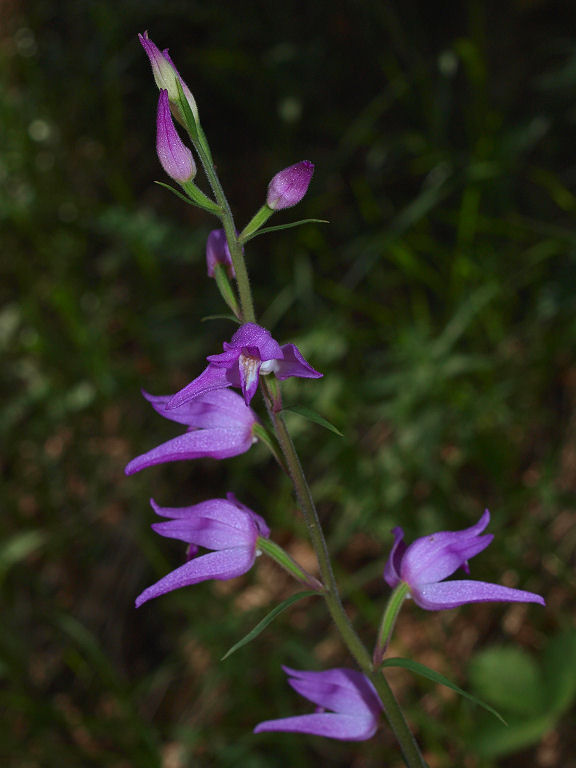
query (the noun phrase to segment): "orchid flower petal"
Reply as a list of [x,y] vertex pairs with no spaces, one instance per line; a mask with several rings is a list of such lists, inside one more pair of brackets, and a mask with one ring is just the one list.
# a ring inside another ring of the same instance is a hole
[[417,589],[412,589],[412,596],[415,602],[423,608],[429,610],[443,610],[458,607],[468,603],[491,602],[530,602],[545,605],[545,601],[541,596],[534,593],[485,582],[470,580],[455,580],[451,581],[420,585]]
[[440,532],[418,539],[408,546],[402,558],[401,575],[403,580],[410,584],[439,581],[451,575],[469,559],[485,549],[493,539],[493,535],[478,536],[489,524],[490,516],[487,509],[475,525],[460,531],[453,531]]
[[244,530],[234,527],[220,520],[198,516],[193,518],[186,518],[182,517],[161,523],[156,523],[151,526],[157,534],[170,538],[175,538],[191,544],[213,550],[222,550],[241,546],[254,547],[258,535],[255,523],[247,516]]
[[305,359],[298,349],[294,344],[286,344],[282,346],[282,358],[278,363],[278,369],[275,376],[280,380],[284,380],[290,377],[317,378],[323,377],[323,374],[315,370]]
[[187,432],[168,441],[133,459],[125,468],[125,474],[130,475],[149,467],[168,462],[182,460],[191,460],[199,458],[225,459],[241,454],[249,450],[253,442],[251,432],[233,428],[216,428]]
[[244,574],[252,567],[255,557],[255,553],[252,548],[244,547],[238,547],[209,553],[193,559],[171,572],[141,593],[136,600],[136,608],[147,601],[182,587],[192,585],[207,580],[228,580]]
[[170,399],[167,404],[167,409],[172,409],[180,407],[197,397],[210,391],[224,388],[234,385],[228,375],[228,370],[223,367],[209,364],[203,372],[195,379],[174,395]]
[[347,715],[331,713],[317,713],[265,721],[257,725],[254,729],[254,733],[271,732],[292,732],[315,735],[339,740],[358,741],[366,740],[372,737],[376,732],[378,725],[377,721]]
[[257,420],[256,415],[252,409],[246,406],[241,396],[228,389],[216,389],[205,393],[200,397],[194,399],[177,408],[168,408],[167,405],[172,396],[153,396],[146,392],[142,392],[144,396],[161,416],[179,423],[187,425],[195,429],[208,429],[216,427],[251,428]]
[[404,554],[406,552],[407,546],[403,540],[404,533],[401,527],[395,527],[392,532],[394,536],[394,543],[387,562],[385,566],[383,576],[385,580],[391,588],[395,588],[399,584],[402,579],[400,572],[401,565]]

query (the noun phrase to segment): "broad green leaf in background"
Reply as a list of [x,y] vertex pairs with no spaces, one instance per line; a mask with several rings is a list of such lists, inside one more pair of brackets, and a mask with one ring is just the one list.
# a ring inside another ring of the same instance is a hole
[[576,629],[570,627],[555,635],[547,644],[543,656],[543,675],[545,683],[546,702],[548,711],[558,715],[567,709],[572,703],[576,695]]
[[520,649],[512,647],[494,646],[477,654],[470,665],[469,674],[472,685],[478,694],[494,705],[510,713],[529,716],[541,713],[544,707],[544,687],[541,672],[533,659]]

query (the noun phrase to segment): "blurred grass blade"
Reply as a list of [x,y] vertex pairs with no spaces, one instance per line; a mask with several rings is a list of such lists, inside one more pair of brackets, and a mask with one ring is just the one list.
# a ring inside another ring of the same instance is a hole
[[271,611],[246,635],[229,649],[221,659],[221,661],[225,660],[238,650],[253,640],[281,613],[293,604],[301,599],[320,594],[316,591],[309,590],[297,593],[291,596],[278,605]]
[[46,537],[43,531],[37,530],[28,530],[14,535],[3,544],[0,549],[0,579],[9,571],[12,566],[23,560],[30,554],[43,545]]
[[424,665],[409,659],[399,657],[387,659],[382,663],[382,667],[401,667],[407,669],[432,681],[440,684],[453,690],[457,693],[483,708],[490,713],[506,726],[507,724],[503,717],[493,708],[481,700],[462,689],[440,673],[437,672]]
[[336,427],[313,410],[302,406],[292,406],[294,407],[283,408],[282,413],[293,413],[301,416],[327,429],[340,437],[344,437],[343,433]]

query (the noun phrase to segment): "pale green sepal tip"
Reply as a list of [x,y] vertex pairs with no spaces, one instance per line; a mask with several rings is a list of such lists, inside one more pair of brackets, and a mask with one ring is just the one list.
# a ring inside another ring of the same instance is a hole
[[222,210],[220,206],[210,198],[203,192],[191,181],[187,181],[181,185],[194,204],[211,213],[218,216],[222,215]]
[[240,307],[234,290],[230,282],[227,274],[226,267],[222,264],[216,264],[214,271],[214,278],[221,295],[228,306],[238,318],[240,315]]

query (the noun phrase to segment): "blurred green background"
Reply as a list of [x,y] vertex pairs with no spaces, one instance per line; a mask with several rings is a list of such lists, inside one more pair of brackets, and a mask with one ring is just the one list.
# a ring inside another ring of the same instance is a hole
[[277,170],[305,158],[316,162],[316,174],[305,202],[271,223],[314,216],[331,222],[258,238],[246,249],[260,319],[281,341],[296,341],[324,380],[286,382],[286,402],[315,408],[345,432],[343,440],[294,415],[289,420],[321,510],[350,610],[362,635],[370,642],[388,592],[380,577],[395,525],[403,525],[409,538],[436,530],[467,527],[490,507],[495,543],[471,564],[473,577],[543,593],[549,606],[480,605],[432,615],[409,605],[401,617],[391,652],[426,663],[496,706],[511,724],[507,731],[455,694],[400,670],[390,676],[432,768],[573,767],[576,652],[574,639],[576,428],[576,292],[576,153],[576,6],[547,0],[430,3],[420,0],[313,2],[143,0],[62,2],[4,0],[0,6],[0,377],[1,503],[0,758],[9,768],[325,766],[363,768],[402,765],[389,729],[358,745],[281,734],[252,736],[259,720],[310,710],[287,684],[279,665],[318,669],[350,664],[319,600],[300,601],[254,642],[221,664],[222,654],[295,587],[272,564],[261,561],[245,578],[181,590],[134,610],[134,597],[183,559],[183,546],[152,534],[149,496],[170,507],[232,492],[270,521],[277,539],[307,565],[311,557],[288,485],[260,445],[236,459],[165,465],[126,479],[122,469],[129,459],[178,433],[140,397],[140,387],[159,394],[174,392],[201,371],[204,361],[234,329],[228,321],[200,319],[223,310],[214,286],[205,276],[204,242],[217,221],[183,204],[152,182],[166,179],[154,153],[157,91],[136,35],[144,30],[170,52],[195,95],[231,203],[241,226],[262,202],[267,182]]

